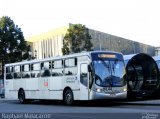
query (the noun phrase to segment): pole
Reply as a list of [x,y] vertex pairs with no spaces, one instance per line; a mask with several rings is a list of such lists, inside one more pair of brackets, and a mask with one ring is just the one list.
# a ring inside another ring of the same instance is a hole
[[101,52],[101,47],[100,36],[100,32],[99,35],[99,46]]

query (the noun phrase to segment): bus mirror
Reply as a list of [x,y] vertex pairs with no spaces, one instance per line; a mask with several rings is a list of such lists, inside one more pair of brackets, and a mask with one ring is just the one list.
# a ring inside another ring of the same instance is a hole
[[91,72],[91,68],[89,64],[88,67],[88,72]]

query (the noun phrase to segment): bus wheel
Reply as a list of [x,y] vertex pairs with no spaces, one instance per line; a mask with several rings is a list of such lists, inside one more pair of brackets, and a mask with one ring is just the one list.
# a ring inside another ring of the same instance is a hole
[[71,90],[69,89],[67,89],[64,94],[64,101],[65,105],[72,105],[74,100],[73,98],[73,94]]
[[24,90],[22,89],[21,89],[18,94],[19,102],[22,104],[26,103],[25,94]]

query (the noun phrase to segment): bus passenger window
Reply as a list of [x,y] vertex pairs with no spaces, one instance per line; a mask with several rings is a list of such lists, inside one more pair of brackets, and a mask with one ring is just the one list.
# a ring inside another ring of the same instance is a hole
[[58,68],[56,69],[52,69],[52,76],[63,76],[63,69],[62,68]]
[[76,75],[77,73],[78,68],[77,67],[77,58],[67,58],[69,59],[65,59],[65,71],[64,69],[65,73],[64,71],[65,75]]
[[73,72],[69,71],[65,74],[68,75],[72,75],[72,73]]
[[42,74],[42,77],[49,76],[51,75],[49,70],[47,69],[46,68]]
[[32,79],[33,78],[35,77],[35,73],[32,72],[31,75]]
[[11,74],[6,74],[6,79],[13,79],[13,75]]
[[22,65],[22,78],[30,78],[30,65],[28,64],[24,64],[26,65]]
[[[45,62],[41,63],[41,77],[46,77],[51,76],[51,62]],[[42,66],[42,64],[43,64],[43,65]]]
[[52,61],[52,74],[51,72],[52,76],[63,76],[63,60],[54,60],[56,61]]
[[14,69],[14,78],[17,79],[21,78],[21,70],[20,66],[15,66]]
[[13,79],[13,67],[6,67],[6,79]]
[[40,72],[41,66],[40,68],[40,63],[34,63],[36,64],[31,64],[31,68],[32,72],[31,70],[31,76],[32,78],[36,78],[40,77]]

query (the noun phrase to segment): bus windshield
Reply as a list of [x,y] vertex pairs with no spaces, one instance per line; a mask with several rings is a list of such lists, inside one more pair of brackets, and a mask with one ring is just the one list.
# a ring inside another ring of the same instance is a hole
[[98,60],[93,61],[95,73],[95,82],[98,86],[102,86],[103,87],[108,86],[115,87],[124,86],[126,82],[125,77],[125,69],[124,62],[116,59],[114,60],[109,60],[105,59],[105,60],[100,59]]

